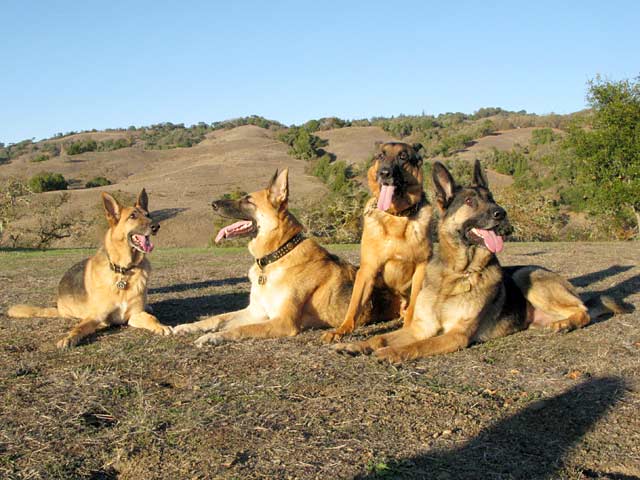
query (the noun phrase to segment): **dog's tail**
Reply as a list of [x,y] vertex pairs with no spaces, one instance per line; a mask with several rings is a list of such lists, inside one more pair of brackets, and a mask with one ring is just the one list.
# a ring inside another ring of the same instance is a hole
[[589,299],[585,303],[588,309],[589,316],[594,319],[610,314],[616,315],[618,314],[629,313],[635,310],[633,307],[606,295],[595,297]]
[[34,317],[45,318],[54,318],[59,316],[58,309],[54,307],[40,307],[21,304],[11,306],[7,312],[8,317],[21,318],[30,318]]

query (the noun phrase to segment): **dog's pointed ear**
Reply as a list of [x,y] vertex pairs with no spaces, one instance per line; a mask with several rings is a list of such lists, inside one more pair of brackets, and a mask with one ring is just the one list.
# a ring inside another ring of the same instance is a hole
[[277,171],[271,181],[269,189],[269,200],[276,209],[286,208],[289,194],[288,181],[288,168],[286,168],[279,173]]
[[113,226],[117,225],[120,219],[121,207],[115,198],[106,192],[102,192],[101,194],[105,211],[106,217],[110,225]]
[[145,188],[143,188],[139,194],[136,201],[136,207],[140,207],[142,209],[146,211],[148,211],[148,196]]
[[487,189],[489,188],[487,178],[485,173],[479,160],[477,158],[474,163],[473,182],[474,186],[481,187]]
[[277,168],[274,174],[271,178],[267,187],[267,190],[270,190],[276,181],[277,178],[279,173]]
[[432,173],[433,182],[435,187],[436,200],[441,210],[446,209],[453,198],[456,188],[455,182],[449,171],[447,169],[442,163],[436,161],[433,166]]

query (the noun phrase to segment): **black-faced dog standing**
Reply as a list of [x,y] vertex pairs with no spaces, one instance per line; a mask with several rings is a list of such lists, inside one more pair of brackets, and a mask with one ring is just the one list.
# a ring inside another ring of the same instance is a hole
[[474,183],[468,187],[459,187],[445,167],[436,161],[433,170],[433,179],[441,218],[438,229],[439,253],[428,265],[424,286],[418,297],[412,324],[399,331],[377,337],[377,342],[363,342],[337,345],[336,350],[347,353],[373,353],[378,357],[395,363],[407,360],[455,351],[474,343],[508,335],[534,325],[548,327],[557,332],[586,326],[592,318],[608,312],[625,311],[612,300],[603,298],[588,309],[569,282],[560,276],[541,267],[531,266],[502,268],[495,254],[503,249],[503,235],[511,231],[505,210],[494,201],[480,163],[476,161],[474,169]]

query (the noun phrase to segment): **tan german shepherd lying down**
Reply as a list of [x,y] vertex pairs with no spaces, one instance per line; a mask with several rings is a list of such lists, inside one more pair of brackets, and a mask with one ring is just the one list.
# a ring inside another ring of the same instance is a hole
[[446,167],[437,161],[433,168],[433,178],[440,217],[438,230],[439,252],[428,264],[425,280],[417,299],[413,321],[397,331],[381,335],[359,342],[338,344],[334,349],[349,354],[372,353],[379,358],[394,363],[459,350],[472,344],[508,335],[535,325],[561,331],[583,327],[596,317],[609,312],[620,313],[626,310],[611,299],[604,297],[584,304],[571,284],[561,276],[542,267],[530,266],[501,267],[496,254],[504,248],[503,236],[511,230],[505,210],[495,202],[480,164],[476,160],[473,185],[464,187],[458,186]]
[[[196,340],[196,345],[201,346],[207,343],[219,344],[225,341],[240,340],[246,338],[270,338],[292,336],[307,328],[336,327],[341,324],[348,306],[356,268],[327,251],[315,241],[302,236],[303,227],[287,209],[289,196],[288,169],[274,175],[267,188],[249,194],[237,201],[227,200],[217,200],[212,203],[213,210],[223,217],[241,220],[221,229],[215,241],[233,237],[250,236],[248,249],[256,261],[249,271],[251,286],[249,306],[242,310],[218,315],[193,323],[178,325],[172,330],[178,334],[201,332],[214,332],[202,336]],[[360,324],[370,320],[372,307],[370,302],[360,318]]]
[[153,223],[149,215],[147,193],[143,188],[134,207],[122,207],[109,193],[101,193],[109,228],[104,237],[104,244],[95,255],[75,265],[65,273],[58,286],[57,308],[47,308],[25,305],[15,305],[6,312],[10,317],[25,318],[36,317],[51,318],[60,317],[80,319],[79,323],[56,345],[60,348],[68,348],[76,345],[85,337],[100,329],[112,325],[127,324],[136,328],[143,328],[162,335],[171,334],[171,328],[161,324],[156,317],[146,312],[147,302],[147,283],[151,267],[145,256],[154,249],[149,236],[158,232],[159,225]]

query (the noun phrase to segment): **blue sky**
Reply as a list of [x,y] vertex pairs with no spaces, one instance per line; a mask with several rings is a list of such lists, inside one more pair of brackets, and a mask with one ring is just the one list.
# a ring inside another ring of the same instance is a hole
[[125,2],[1,0],[0,5],[1,30],[0,53],[0,141],[7,143],[33,137],[38,139],[73,130],[146,125],[164,121],[189,124],[257,114],[289,124],[325,116],[348,118],[461,111],[470,113],[485,105],[542,113],[568,113],[585,107],[586,82],[597,74],[616,80],[640,75],[640,1],[441,2],[419,1],[388,2],[182,1]]

